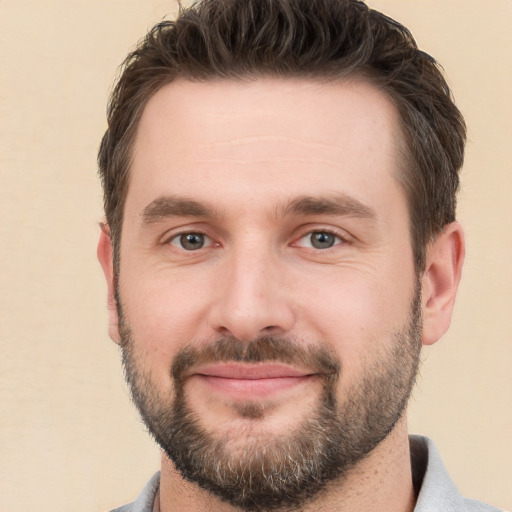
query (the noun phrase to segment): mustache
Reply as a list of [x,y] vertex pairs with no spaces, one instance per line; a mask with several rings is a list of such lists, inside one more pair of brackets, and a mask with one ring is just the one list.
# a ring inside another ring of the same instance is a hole
[[247,342],[241,341],[234,337],[223,337],[212,343],[199,346],[188,346],[179,351],[173,361],[171,368],[171,375],[176,383],[181,383],[186,377],[187,372],[193,367],[198,365],[223,362],[258,363],[263,362],[278,362],[301,367],[311,367],[315,373],[326,378],[336,380],[340,373],[340,364],[333,351],[324,345],[306,345],[302,342],[294,340],[270,336],[266,336]]

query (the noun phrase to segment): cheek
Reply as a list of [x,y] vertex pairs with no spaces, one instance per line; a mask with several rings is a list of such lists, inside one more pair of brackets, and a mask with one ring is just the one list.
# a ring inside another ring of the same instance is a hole
[[[178,350],[202,335],[201,328],[207,306],[208,289],[205,279],[200,276],[188,273],[185,277],[173,272],[144,272],[139,269],[137,273],[130,274],[127,266],[121,274],[120,289],[123,308],[127,321],[132,330],[134,340],[140,353],[156,364],[168,365]],[[129,275],[138,277],[127,279],[122,278]]]
[[[311,335],[325,342],[334,349],[341,361],[346,372],[357,373],[364,360],[375,358],[393,339],[392,333],[403,329],[408,322],[414,288],[412,278],[401,275],[401,279],[389,280],[389,274],[358,271],[351,269],[338,269],[337,273],[332,271],[328,279],[309,278],[305,284],[309,293],[302,293],[301,306],[301,316],[303,324],[311,329]],[[379,279],[380,275],[388,275],[386,279]]]

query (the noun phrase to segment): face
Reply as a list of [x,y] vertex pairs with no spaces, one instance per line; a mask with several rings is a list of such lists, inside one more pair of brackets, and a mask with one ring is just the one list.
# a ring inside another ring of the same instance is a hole
[[141,119],[134,150],[120,248],[120,272],[117,291],[120,334],[126,370],[136,402],[148,426],[181,474],[235,505],[249,509],[289,506],[314,495],[331,479],[345,474],[390,433],[403,411],[416,373],[420,341],[419,287],[415,278],[406,200],[396,176],[399,171],[397,112],[384,95],[364,82],[319,83],[310,81],[261,79],[248,83],[221,81],[205,83],[176,82],[163,88],[149,101]]

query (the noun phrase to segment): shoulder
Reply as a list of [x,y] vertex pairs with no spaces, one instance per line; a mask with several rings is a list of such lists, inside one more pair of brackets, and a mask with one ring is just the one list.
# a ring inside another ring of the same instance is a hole
[[153,476],[147,483],[135,501],[112,510],[109,512],[152,512],[155,499],[159,489],[160,477],[160,472],[156,472]]
[[467,498],[464,498],[464,500],[467,512],[505,512],[503,510],[479,501]]
[[130,503],[130,504],[125,505],[112,510],[109,512],[132,512],[134,503]]
[[462,496],[446,470],[439,453],[433,442],[425,436],[410,436],[411,462],[418,497],[415,512],[468,512],[504,512],[499,509],[490,505]]

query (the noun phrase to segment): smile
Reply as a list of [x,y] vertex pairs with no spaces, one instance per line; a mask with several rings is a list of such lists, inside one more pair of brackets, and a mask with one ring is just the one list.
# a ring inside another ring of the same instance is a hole
[[252,398],[262,398],[294,388],[316,379],[318,375],[283,365],[269,364],[252,365],[233,363],[225,363],[201,367],[192,376],[198,379],[210,389],[222,393],[226,393],[233,397],[246,400]]

